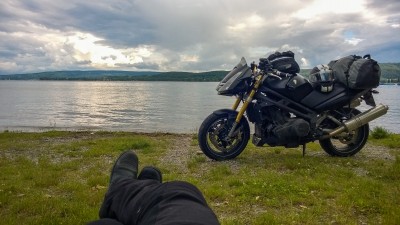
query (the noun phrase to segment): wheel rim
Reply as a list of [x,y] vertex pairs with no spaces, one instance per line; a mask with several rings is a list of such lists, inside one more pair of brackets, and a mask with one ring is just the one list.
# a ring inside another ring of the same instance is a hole
[[359,129],[358,129],[348,132],[347,132],[339,136],[335,137],[332,138],[331,141],[333,147],[339,151],[345,152],[349,150],[354,148],[354,146],[358,144],[359,134]]
[[[333,137],[329,141],[331,146],[334,150],[340,154],[348,154],[353,152],[357,152],[360,146],[364,145],[365,141],[364,141],[366,133],[368,129],[368,125],[364,125],[352,131],[345,132]],[[339,119],[341,123],[343,123],[360,113],[358,110],[352,110],[348,111],[344,110],[342,111],[336,111],[336,115],[335,117]]]
[[226,118],[222,118],[217,120],[211,125],[207,131],[207,144],[210,150],[216,154],[221,155],[229,155],[235,152],[242,143],[244,133],[243,129],[243,125],[239,124],[239,125],[236,129],[234,137],[230,138],[230,140],[226,139],[231,128],[233,123],[233,121]]

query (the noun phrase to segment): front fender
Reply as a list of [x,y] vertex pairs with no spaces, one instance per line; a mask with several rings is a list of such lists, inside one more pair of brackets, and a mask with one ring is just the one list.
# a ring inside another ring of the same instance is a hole
[[214,115],[226,115],[226,114],[228,115],[228,119],[231,120],[235,120],[237,116],[238,112],[234,110],[230,109],[220,109],[213,112]]
[[235,118],[238,113],[237,111],[230,109],[220,109],[215,111],[214,110],[213,114],[218,115],[226,114],[235,115]]

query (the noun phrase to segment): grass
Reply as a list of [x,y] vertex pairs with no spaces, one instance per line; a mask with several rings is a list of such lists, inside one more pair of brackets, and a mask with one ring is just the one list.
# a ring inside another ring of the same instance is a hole
[[377,139],[382,139],[386,138],[390,136],[390,132],[386,129],[382,127],[378,126],[377,127],[373,127],[375,128],[371,131],[371,134],[372,138]]
[[82,224],[98,218],[98,210],[107,189],[109,173],[114,161],[121,152],[127,149],[134,149],[140,157],[140,168],[146,165],[156,165],[163,171],[165,180],[184,180],[195,184],[204,194],[210,206],[216,213],[222,224],[400,224],[400,135],[390,134],[384,138],[371,138],[368,145],[354,157],[345,158],[331,157],[322,152],[317,143],[308,144],[306,156],[302,157],[301,149],[267,148],[257,148],[249,144],[246,150],[235,160],[219,162],[210,160],[198,151],[196,135],[160,134],[143,134],[120,132],[68,132],[53,131],[42,133],[18,133],[8,132],[0,133],[0,224]]
[[383,136],[385,137],[381,137],[379,134],[379,137],[373,136],[371,134],[369,141],[375,145],[389,147],[387,148],[396,149],[400,149],[400,141],[399,134],[387,133]]

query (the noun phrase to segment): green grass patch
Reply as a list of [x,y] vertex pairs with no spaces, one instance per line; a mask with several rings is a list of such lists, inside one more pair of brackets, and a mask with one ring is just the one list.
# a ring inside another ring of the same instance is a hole
[[374,128],[371,132],[371,134],[372,138],[377,139],[381,139],[386,138],[390,136],[390,132],[386,129],[382,127],[377,126],[377,127]]
[[53,131],[42,133],[21,133],[5,132],[0,134],[0,224],[82,224],[98,218],[98,211],[108,186],[109,172],[117,156],[123,151],[133,148],[140,158],[140,168],[146,165],[157,165],[163,172],[165,181],[184,180],[193,183],[202,191],[210,206],[216,213],[222,224],[400,224],[400,156],[399,135],[394,134],[378,139],[372,137],[367,147],[371,153],[376,149],[384,148],[385,158],[381,154],[369,154],[363,150],[355,156],[346,158],[331,157],[323,153],[317,142],[308,144],[306,154],[303,158],[301,148],[292,149],[261,147],[254,147],[250,143],[243,153],[234,160],[218,162],[211,160],[198,152],[196,135],[151,134],[138,134],[126,132],[67,132]]
[[400,148],[400,134],[397,134],[389,133],[388,136],[384,137],[385,138],[381,138],[375,139],[377,138],[371,138],[369,141],[374,144],[378,145],[383,146],[394,149]]

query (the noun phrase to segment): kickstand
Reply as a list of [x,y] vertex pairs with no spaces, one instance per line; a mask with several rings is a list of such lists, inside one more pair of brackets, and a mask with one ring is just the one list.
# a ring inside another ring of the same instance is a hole
[[303,144],[302,147],[302,152],[304,158],[306,151],[306,144]]

